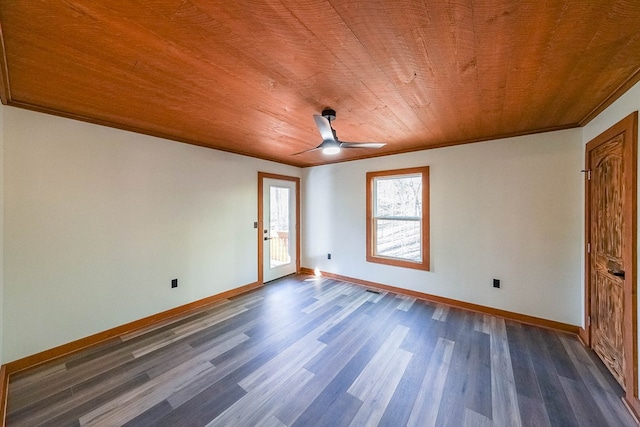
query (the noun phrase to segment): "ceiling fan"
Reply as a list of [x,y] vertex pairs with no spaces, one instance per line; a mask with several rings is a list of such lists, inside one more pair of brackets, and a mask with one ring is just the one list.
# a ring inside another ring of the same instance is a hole
[[343,142],[338,139],[336,132],[331,125],[331,121],[335,120],[336,116],[335,110],[330,109],[326,109],[322,111],[321,115],[315,115],[313,116],[321,136],[323,140],[321,144],[317,147],[294,154],[297,155],[313,151],[320,150],[325,154],[331,155],[339,153],[342,148],[380,148],[386,145],[386,143],[362,142]]

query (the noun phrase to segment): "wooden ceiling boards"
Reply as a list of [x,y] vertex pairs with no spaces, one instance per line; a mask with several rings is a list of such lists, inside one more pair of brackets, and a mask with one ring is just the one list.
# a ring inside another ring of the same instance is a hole
[[[557,1],[491,0],[426,1],[420,0],[255,0],[251,1],[171,0],[132,1],[118,0],[3,0],[0,4],[0,26],[2,38],[0,91],[3,103],[302,167],[573,127],[585,124],[640,79],[640,0]],[[350,149],[330,158],[319,151],[293,156],[322,143],[312,116],[328,106],[338,111],[334,127],[342,141],[378,141],[388,143],[382,150]]]

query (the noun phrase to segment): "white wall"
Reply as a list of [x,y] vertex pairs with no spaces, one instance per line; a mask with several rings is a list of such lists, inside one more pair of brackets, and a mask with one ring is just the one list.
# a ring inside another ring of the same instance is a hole
[[[633,112],[640,110],[640,83],[638,83],[583,128],[583,142],[585,145],[594,138]],[[638,188],[640,191],[640,164],[639,162],[638,183]],[[640,250],[638,254],[637,266],[640,266]],[[638,319],[640,319],[640,304],[638,304]],[[640,343],[640,328],[638,328],[639,338]],[[581,260],[584,266],[584,255]],[[639,354],[639,365],[640,363],[640,352]],[[640,216],[640,209],[637,214]],[[640,224],[640,217],[637,222]],[[637,240],[640,241],[640,235]]]
[[[305,169],[303,173],[303,198],[302,265],[328,272],[576,325],[582,322],[581,246],[583,195],[581,170],[583,162],[582,132],[579,128],[563,131],[425,151]],[[431,272],[367,263],[365,257],[365,173],[371,171],[421,166],[430,165],[431,241]],[[492,288],[492,278],[501,279],[502,289]],[[327,261],[327,253],[332,253],[332,259]]]
[[[257,236],[253,224],[257,219],[257,171],[300,176],[300,169],[269,162],[9,107],[3,107],[5,156],[4,209],[4,339],[3,362],[7,362],[165,310],[257,281]],[[179,288],[170,289],[170,280],[179,278]]]

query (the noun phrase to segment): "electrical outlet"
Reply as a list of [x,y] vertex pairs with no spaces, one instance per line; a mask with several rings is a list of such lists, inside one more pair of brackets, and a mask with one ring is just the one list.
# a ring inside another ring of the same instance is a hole
[[332,254],[328,253],[327,258],[329,260],[331,260],[331,255]]
[[177,288],[178,286],[178,279],[172,279],[171,284],[171,288]]
[[493,287],[496,288],[500,288],[500,280],[498,279],[493,279]]

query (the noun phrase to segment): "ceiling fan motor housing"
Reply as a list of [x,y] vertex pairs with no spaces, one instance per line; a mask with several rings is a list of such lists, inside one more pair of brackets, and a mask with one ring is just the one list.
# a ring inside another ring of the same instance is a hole
[[331,121],[335,120],[336,116],[336,114],[335,110],[331,109],[326,109],[322,111],[321,115],[331,122]]

